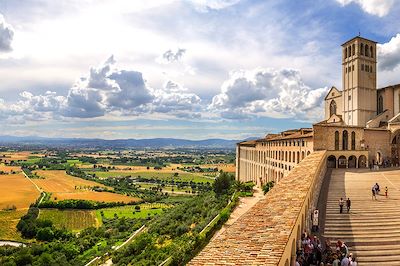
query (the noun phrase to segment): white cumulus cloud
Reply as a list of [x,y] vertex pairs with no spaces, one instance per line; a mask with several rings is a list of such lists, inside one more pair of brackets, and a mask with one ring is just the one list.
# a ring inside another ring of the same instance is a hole
[[211,9],[213,10],[217,10],[225,8],[236,4],[240,2],[242,0],[190,0],[198,9],[202,11],[206,11]]
[[359,5],[363,10],[364,11],[372,15],[376,15],[377,16],[382,17],[388,14],[393,6],[395,2],[395,0],[335,0],[338,2],[343,6],[345,6],[351,3],[354,3]]
[[254,115],[272,117],[291,117],[313,121],[320,119],[322,112],[321,108],[324,96],[326,95],[327,88],[312,89],[303,83],[299,71],[291,69],[273,70],[275,69],[263,69],[259,68],[254,70],[241,70],[230,73],[230,78],[223,83],[220,94],[216,95],[213,99],[209,109],[221,113],[222,116],[228,119],[242,118]]
[[12,27],[12,26],[7,23],[6,22],[3,15],[1,13],[0,16],[0,52],[7,52],[12,50],[12,43],[14,35],[14,31]]
[[386,43],[382,44],[378,44],[378,56],[379,68],[382,70],[388,70],[390,71],[395,69],[400,63],[400,34],[399,32],[396,36],[392,37],[390,41]]
[[35,95],[26,91],[20,94],[20,99],[14,103],[9,103],[0,99],[0,119],[6,120],[13,116],[17,116],[22,117],[28,120],[46,118],[70,117],[81,118],[92,118],[104,116],[111,113],[116,113],[120,115],[130,115],[151,114],[155,113],[164,114],[179,118],[184,117],[199,117],[201,109],[200,105],[201,99],[195,94],[190,92],[185,88],[178,84],[171,81],[168,81],[163,88],[155,89],[148,86],[143,77],[141,72],[117,68],[114,58],[111,57],[98,67],[91,68],[88,75],[79,79],[68,91],[66,96],[58,95],[54,92],[49,91],[42,95]]

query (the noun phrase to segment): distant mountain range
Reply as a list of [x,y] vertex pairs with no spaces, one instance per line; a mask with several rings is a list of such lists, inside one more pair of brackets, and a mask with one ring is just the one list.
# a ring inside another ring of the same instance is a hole
[[[11,136],[0,136],[0,145],[7,146],[15,145],[16,146],[36,146],[49,147],[92,148],[115,148],[119,149],[128,148],[188,148],[233,149],[237,143],[244,140],[211,139],[197,140],[193,140],[170,138],[133,139],[118,139],[112,140],[96,139],[74,138],[51,138],[32,136],[21,137]],[[256,138],[248,138],[252,140]]]

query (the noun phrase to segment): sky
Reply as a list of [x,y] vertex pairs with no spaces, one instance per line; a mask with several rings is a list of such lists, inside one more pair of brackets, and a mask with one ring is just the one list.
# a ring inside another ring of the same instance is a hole
[[147,1],[111,0],[0,0],[0,135],[59,137],[100,138],[108,139],[170,137],[192,139],[220,138],[241,140],[250,137],[258,137],[288,129],[311,126],[323,118],[323,99],[331,85],[341,89],[341,44],[358,35],[378,42],[378,87],[400,83],[400,0],[306,0],[302,1],[284,0],[276,1],[254,0],[155,0]]

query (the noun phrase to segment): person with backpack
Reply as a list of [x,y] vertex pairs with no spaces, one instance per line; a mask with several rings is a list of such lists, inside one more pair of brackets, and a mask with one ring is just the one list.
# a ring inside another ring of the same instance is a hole
[[349,213],[351,206],[351,200],[348,198],[346,201],[347,213]]

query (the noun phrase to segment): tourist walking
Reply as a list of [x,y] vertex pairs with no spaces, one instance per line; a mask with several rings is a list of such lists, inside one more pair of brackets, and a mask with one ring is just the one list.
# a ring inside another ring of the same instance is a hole
[[376,201],[376,197],[375,186],[373,186],[372,189],[372,199],[375,199]]
[[378,183],[376,183],[375,186],[376,194],[379,194],[380,190],[380,187]]
[[351,206],[351,200],[348,198],[346,201],[347,213],[349,213]]
[[340,213],[343,213],[343,208],[344,202],[342,197],[339,201]]

